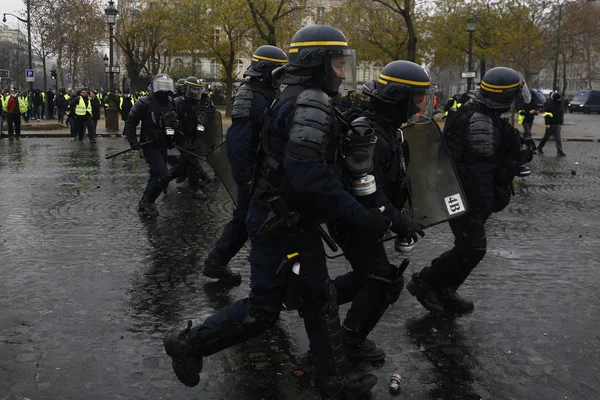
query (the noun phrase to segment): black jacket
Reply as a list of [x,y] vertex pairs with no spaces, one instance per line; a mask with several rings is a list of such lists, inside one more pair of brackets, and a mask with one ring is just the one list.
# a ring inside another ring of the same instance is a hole
[[100,108],[101,106],[99,101],[97,97],[90,100],[91,101],[92,111],[92,119],[95,120],[99,120],[100,118]]
[[165,117],[171,118],[172,116],[176,121],[175,106],[174,101],[169,97],[163,98],[159,98],[154,94],[150,94],[149,96],[139,99],[131,110],[127,118],[125,125],[125,131],[126,137],[130,145],[138,142],[136,134],[136,128],[141,120],[140,142],[152,141],[153,142],[145,147],[160,148],[172,147],[171,139],[166,137],[165,121]]
[[546,125],[562,125],[564,121],[564,111],[562,107],[562,100],[554,100],[550,99],[545,102],[544,108],[544,116]]

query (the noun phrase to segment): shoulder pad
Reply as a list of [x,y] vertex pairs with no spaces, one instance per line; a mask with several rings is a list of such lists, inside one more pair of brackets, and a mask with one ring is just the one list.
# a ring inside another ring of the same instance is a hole
[[478,159],[489,160],[494,158],[496,146],[496,141],[494,133],[494,127],[492,119],[489,115],[478,112],[475,112],[469,119],[467,123],[467,135],[466,139],[467,149],[472,156]]
[[307,89],[300,93],[296,101],[297,107],[294,113],[293,120],[293,124],[289,135],[289,139],[292,145],[293,152],[302,157],[309,158],[323,158],[328,144],[328,138],[332,128],[332,108],[329,96],[317,89]]
[[302,91],[298,96],[296,100],[296,104],[318,108],[329,113],[331,109],[331,100],[329,96],[323,91],[318,89],[310,88]]
[[254,95],[252,91],[244,85],[238,91],[235,96],[234,101],[232,107],[232,119],[237,118],[247,118],[251,117],[251,111],[253,99]]

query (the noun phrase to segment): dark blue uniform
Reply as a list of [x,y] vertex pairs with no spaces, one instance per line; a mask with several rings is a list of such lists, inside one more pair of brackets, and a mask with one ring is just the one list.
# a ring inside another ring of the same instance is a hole
[[[279,267],[289,254],[298,253],[301,265],[300,294],[304,303],[302,311],[306,328],[318,367],[330,371],[337,359],[331,357],[330,329],[339,327],[337,296],[328,276],[325,253],[318,229],[319,220],[337,220],[345,222],[360,223],[367,219],[369,212],[346,191],[338,177],[328,164],[326,155],[337,142],[332,106],[329,97],[321,90],[289,85],[281,94],[279,103],[273,109],[268,132],[264,138],[269,155],[261,158],[261,167],[255,195],[256,199],[250,206],[246,220],[246,228],[252,243],[250,255],[251,271],[250,293],[248,298],[237,301],[225,311],[210,317],[198,328],[198,337],[204,343],[203,356],[209,355],[259,334],[271,326],[278,320],[288,287],[289,277],[287,273],[276,273]],[[263,180],[267,173],[264,168],[273,168],[289,186],[288,193],[295,192],[294,199],[281,192],[293,209],[302,213],[302,217],[296,229],[267,239],[257,233],[270,214],[271,208],[267,202],[273,188]],[[313,123],[322,124],[321,129],[312,129],[304,118],[308,114],[314,116]]]
[[268,87],[259,80],[252,78],[240,88],[236,94],[232,108],[232,124],[228,130],[226,138],[227,154],[232,170],[232,174],[239,189],[236,205],[232,218],[225,227],[213,250],[208,255],[209,260],[214,260],[221,265],[226,265],[237,254],[248,238],[245,221],[250,201],[250,183],[253,177],[256,154],[264,120],[266,113],[279,91],[272,87]]
[[153,203],[160,194],[163,188],[167,186],[171,178],[167,165],[167,148],[172,147],[172,139],[167,137],[165,131],[164,119],[166,115],[173,115],[175,118],[175,108],[173,100],[168,97],[159,97],[155,94],[150,94],[149,96],[139,99],[131,110],[127,118],[125,129],[126,137],[130,145],[134,146],[138,141],[136,135],[136,127],[141,120],[141,124],[140,138],[141,142],[151,141],[151,143],[144,145],[143,150],[144,157],[149,166],[149,177],[147,186],[144,195],[147,201]]
[[[498,177],[498,161],[503,159],[502,150],[507,144],[505,130],[514,131],[508,122],[499,118],[493,111],[474,101],[461,107],[452,123],[447,125],[444,130],[444,136],[451,156],[454,162],[469,205],[468,212],[448,222],[455,237],[454,247],[433,260],[430,267],[426,267],[418,274],[445,302],[445,311],[452,311],[453,304],[460,304],[460,311],[467,311],[473,307],[472,303],[463,308],[467,303],[455,293],[472,271],[485,256],[487,245],[486,233],[484,224],[496,207],[495,187]],[[414,275],[413,280],[408,287],[414,295],[411,283],[417,282]],[[515,169],[519,166],[516,162]]]
[[[380,319],[389,306],[397,301],[404,284],[401,270],[390,264],[382,242],[365,236],[361,229],[349,224],[338,224],[336,232],[336,239],[344,251],[344,255],[351,265],[353,271],[337,277],[334,281],[341,304],[353,301],[343,324],[346,329],[354,334],[358,341],[364,340]],[[378,116],[371,110],[364,110],[361,114],[365,116],[370,125],[376,132],[378,139],[374,149],[372,174],[375,178],[378,190],[370,196],[361,196],[356,198],[368,208],[385,205],[385,215],[392,220],[392,230],[402,237],[407,237],[414,232],[416,222],[407,214],[400,211],[408,195],[404,182],[405,170],[403,147],[395,134],[397,130],[393,124]],[[379,356],[383,358],[383,351]],[[401,195],[406,191],[406,196]]]

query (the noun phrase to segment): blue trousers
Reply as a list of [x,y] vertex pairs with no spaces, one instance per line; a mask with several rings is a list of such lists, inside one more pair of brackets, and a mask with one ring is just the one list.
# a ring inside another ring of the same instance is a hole
[[[294,236],[283,237],[267,242],[256,237],[256,233],[267,217],[270,208],[266,203],[256,202],[251,205],[248,212],[246,226],[252,245],[249,258],[251,266],[250,292],[247,298],[235,302],[222,312],[207,318],[201,328],[217,331],[222,331],[224,336],[228,335],[225,323],[238,327],[234,341],[230,334],[227,343],[219,349],[228,347],[257,335],[271,326],[276,322],[285,299],[289,280],[287,275],[277,275],[277,269],[284,258],[289,254],[296,252],[310,254],[310,261],[303,259],[306,264],[303,268],[305,275],[301,281],[301,295],[305,305],[305,325],[312,315],[321,312],[322,302],[329,285],[329,279],[324,248],[316,225],[312,227],[308,227],[301,233]],[[267,321],[258,328],[242,322],[249,316],[252,320]]]
[[208,255],[208,259],[216,259],[220,265],[227,265],[231,259],[236,255],[246,242],[248,238],[246,230],[246,218],[251,198],[250,194],[242,189],[238,188],[237,203],[236,207],[233,213],[232,219],[226,224],[221,235],[217,241],[214,247]]
[[387,308],[396,301],[404,285],[403,278],[396,275],[396,268],[391,266],[384,248],[383,242],[365,237],[360,230],[350,225],[341,225],[336,232],[336,238],[353,270],[335,278],[334,283],[337,292],[339,304],[353,302],[347,313],[343,325],[348,329],[354,331],[362,331],[364,337],[373,329]]

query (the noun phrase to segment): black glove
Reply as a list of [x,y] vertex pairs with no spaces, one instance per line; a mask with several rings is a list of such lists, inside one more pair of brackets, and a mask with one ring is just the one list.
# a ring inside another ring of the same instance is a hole
[[402,225],[398,227],[395,226],[391,229],[401,238],[409,238],[416,242],[418,241],[418,237],[424,237],[425,235],[423,230],[424,226],[419,222],[415,219],[409,217],[407,218],[410,222],[405,225]]
[[412,229],[410,231],[408,237],[409,237],[415,242],[419,241],[418,240],[418,236],[422,237],[426,236],[423,230],[424,226],[419,222],[417,220],[413,219]]
[[134,150],[140,150],[141,148],[141,146],[139,142],[138,141],[134,141],[136,142],[130,143],[130,146],[133,151]]
[[357,224],[364,229],[367,236],[375,239],[380,240],[390,228],[391,222],[389,218],[382,214],[378,208],[373,208],[368,210],[368,217]]

